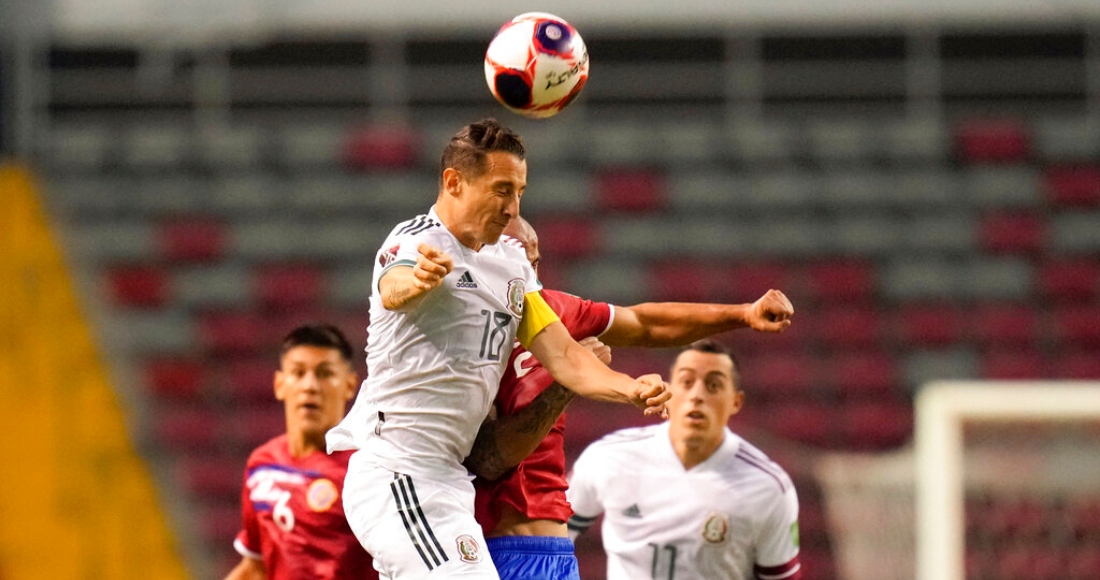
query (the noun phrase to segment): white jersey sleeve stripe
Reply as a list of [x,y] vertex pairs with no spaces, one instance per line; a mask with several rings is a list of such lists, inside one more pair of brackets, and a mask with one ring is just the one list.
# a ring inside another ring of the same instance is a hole
[[255,560],[262,560],[263,558],[262,554],[251,550],[238,538],[234,540],[233,546],[238,553],[244,557]]

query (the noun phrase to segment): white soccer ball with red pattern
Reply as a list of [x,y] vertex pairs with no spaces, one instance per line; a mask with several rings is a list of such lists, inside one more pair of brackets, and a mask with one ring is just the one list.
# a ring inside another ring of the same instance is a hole
[[509,110],[526,117],[543,118],[555,115],[576,98],[587,81],[589,72],[589,58],[587,48],[578,32],[564,19],[548,13],[532,12],[519,15],[501,27],[487,48],[484,64],[487,83],[494,97]]

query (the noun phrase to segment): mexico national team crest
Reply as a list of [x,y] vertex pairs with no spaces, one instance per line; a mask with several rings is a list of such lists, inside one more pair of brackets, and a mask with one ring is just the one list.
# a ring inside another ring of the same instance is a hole
[[307,503],[312,511],[321,512],[328,510],[335,502],[339,495],[336,485],[332,481],[328,479],[321,478],[314,481],[310,484],[306,495]]
[[468,563],[478,563],[481,559],[478,542],[471,536],[464,534],[456,538],[457,549],[461,560]]
[[525,285],[524,280],[520,279],[513,279],[508,282],[507,292],[508,304],[509,310],[518,318],[522,317],[524,307]]
[[725,541],[729,530],[729,520],[726,514],[716,512],[712,512],[707,518],[703,527],[702,536],[705,541],[712,544],[717,544]]

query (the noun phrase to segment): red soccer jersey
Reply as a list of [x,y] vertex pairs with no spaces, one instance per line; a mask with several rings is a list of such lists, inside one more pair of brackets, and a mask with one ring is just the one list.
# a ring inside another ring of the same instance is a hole
[[351,451],[337,452],[329,456],[320,450],[300,458],[291,457],[285,433],[269,441],[255,450],[248,459],[242,493],[242,509],[243,529],[238,533],[234,546],[243,556],[263,559],[268,578],[273,580],[309,578],[324,579],[378,578],[369,555],[355,537],[346,520],[340,496]]
[[[487,535],[499,522],[501,504],[508,504],[533,519],[550,519],[566,522],[573,513],[564,493],[567,488],[564,448],[564,434],[565,418],[563,414],[533,452],[514,469],[497,481],[475,480],[475,516]],[[513,351],[502,379],[495,404],[500,415],[511,415],[526,407],[538,395],[553,383],[554,379],[528,351],[517,345]],[[544,289],[541,293],[546,301],[557,314],[574,339],[600,335],[610,327],[612,307],[608,304],[589,301],[567,293]]]

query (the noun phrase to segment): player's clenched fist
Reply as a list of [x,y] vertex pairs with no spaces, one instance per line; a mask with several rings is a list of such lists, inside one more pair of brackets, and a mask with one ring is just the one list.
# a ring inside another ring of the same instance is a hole
[[757,331],[770,332],[781,332],[790,326],[794,310],[793,306],[789,299],[779,290],[771,289],[752,304],[748,319],[750,327]]
[[663,417],[668,416],[665,404],[671,397],[671,392],[659,374],[648,374],[636,378],[637,387],[631,402],[639,408],[643,409],[645,415],[659,415]]
[[425,291],[433,289],[442,284],[443,278],[453,270],[453,261],[450,255],[443,251],[426,243],[421,243],[417,248],[419,254],[413,273],[417,287]]

